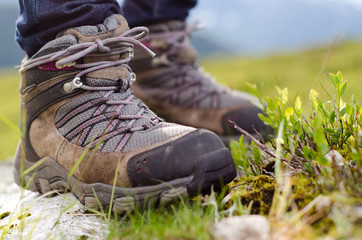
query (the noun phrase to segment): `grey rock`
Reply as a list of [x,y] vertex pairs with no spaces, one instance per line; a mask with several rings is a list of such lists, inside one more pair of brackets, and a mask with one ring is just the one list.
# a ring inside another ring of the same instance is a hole
[[70,193],[64,194],[59,194],[53,197],[46,197],[20,188],[13,182],[12,171],[13,167],[12,163],[6,162],[0,162],[0,175],[2,179],[0,182],[0,214],[10,211],[10,215],[0,220],[0,238],[9,239],[30,239],[34,240],[51,239],[79,239],[80,237],[90,239],[106,239],[109,233],[109,227],[101,218],[94,214],[85,214],[83,205]]

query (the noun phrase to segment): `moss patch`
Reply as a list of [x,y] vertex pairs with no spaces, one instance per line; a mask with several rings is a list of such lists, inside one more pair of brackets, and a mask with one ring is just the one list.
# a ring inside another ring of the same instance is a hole
[[[241,197],[241,201],[244,205],[248,206],[252,201],[251,210],[251,214],[260,214],[267,215],[271,207],[275,189],[275,180],[273,177],[266,175],[259,175],[257,176],[250,176],[246,178],[242,178],[231,184],[231,192],[234,198]],[[293,201],[294,201],[299,209],[303,208],[321,193],[321,191],[317,186],[316,181],[303,175],[298,175],[291,178],[292,184]]]
[[293,199],[299,209],[303,208],[321,193],[321,190],[319,189],[317,184],[315,180],[304,175],[298,175],[290,179],[292,180],[292,185]]
[[261,175],[254,177],[250,176],[245,179],[240,179],[234,183],[233,189],[231,191],[235,198],[239,196],[241,197],[241,201],[243,204],[248,206],[252,200],[251,213],[256,214],[262,214],[266,215],[269,211],[271,206],[275,188],[275,181],[272,177],[265,175]]

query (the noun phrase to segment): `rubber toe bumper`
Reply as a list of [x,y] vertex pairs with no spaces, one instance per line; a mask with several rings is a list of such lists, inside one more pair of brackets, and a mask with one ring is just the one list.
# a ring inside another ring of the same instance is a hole
[[222,183],[227,183],[236,177],[236,169],[230,152],[215,134],[207,130],[197,130],[182,137],[159,147],[132,157],[128,164],[128,173],[132,186],[135,187],[154,185],[164,182],[168,182],[176,179],[193,176],[193,181],[187,186],[189,194],[194,195],[200,192],[208,191],[212,185],[218,186]]

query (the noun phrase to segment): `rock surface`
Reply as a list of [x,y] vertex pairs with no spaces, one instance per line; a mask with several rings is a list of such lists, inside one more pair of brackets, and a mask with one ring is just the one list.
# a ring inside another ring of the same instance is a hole
[[216,240],[268,240],[269,236],[270,228],[268,220],[264,216],[258,215],[250,215],[248,216],[237,216],[226,218],[215,224],[211,229],[211,233]]
[[76,198],[71,194],[62,194],[51,197],[45,197],[33,192],[27,191],[22,189],[15,184],[13,178],[13,163],[8,162],[0,162],[0,174],[1,178],[0,183],[0,239],[30,239],[34,240],[49,239],[105,239],[109,233],[108,226],[102,219],[93,214],[88,214],[84,213],[84,208]]

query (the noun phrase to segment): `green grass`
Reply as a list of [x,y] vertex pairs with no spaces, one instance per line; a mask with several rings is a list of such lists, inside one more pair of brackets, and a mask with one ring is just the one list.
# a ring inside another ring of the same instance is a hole
[[191,205],[188,203],[176,203],[172,204],[166,208],[161,208],[157,209],[151,208],[146,211],[137,211],[134,213],[128,214],[120,219],[116,219],[111,223],[109,239],[142,239],[146,240],[151,239],[211,239],[209,231],[215,220],[214,210],[210,207],[203,207],[201,201],[196,201]]

